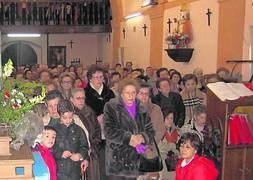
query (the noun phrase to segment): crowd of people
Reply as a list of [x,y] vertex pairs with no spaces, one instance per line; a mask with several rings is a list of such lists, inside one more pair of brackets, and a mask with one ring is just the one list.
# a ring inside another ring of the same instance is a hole
[[[65,67],[61,64],[49,68],[45,65],[41,65],[30,68],[21,65],[13,76],[20,81],[40,82],[45,85],[47,92],[44,104],[38,104],[33,111],[40,116],[45,127],[42,133],[42,141],[35,146],[34,150],[41,151],[43,157],[50,170],[50,179],[69,180],[79,180],[82,176],[89,180],[149,179],[153,178],[165,180],[172,179],[182,180],[209,179],[217,179],[220,160],[220,131],[208,123],[206,104],[207,104],[206,85],[212,82],[227,81],[230,76],[228,70],[221,68],[214,74],[204,75],[203,70],[197,67],[192,73],[183,75],[175,69],[160,68],[155,71],[151,66],[145,69],[133,69],[132,62],[127,62],[124,67],[120,64],[116,64],[114,68],[109,68],[93,65],[87,68],[81,65]],[[140,171],[140,157],[147,153],[149,144],[157,143],[164,167],[160,172],[146,173]]]

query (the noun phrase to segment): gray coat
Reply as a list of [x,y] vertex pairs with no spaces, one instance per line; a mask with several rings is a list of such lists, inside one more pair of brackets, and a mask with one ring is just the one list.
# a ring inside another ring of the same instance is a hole
[[147,144],[151,143],[154,136],[154,132],[150,118],[150,117],[146,109],[137,101],[136,118],[133,120],[123,105],[122,99],[119,97],[111,100],[106,104],[104,109],[105,127],[104,126],[106,141],[106,171],[108,175],[122,176],[131,177],[136,177],[141,174],[138,170],[139,164],[139,156],[136,151],[133,147],[129,145],[131,135],[138,134],[142,134]]

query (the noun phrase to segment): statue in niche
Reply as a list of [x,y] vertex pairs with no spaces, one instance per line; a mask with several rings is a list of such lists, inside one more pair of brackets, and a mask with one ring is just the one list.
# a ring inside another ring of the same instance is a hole
[[29,1],[27,4],[27,19],[28,25],[31,25],[32,17],[32,5]]
[[3,25],[4,21],[4,15],[3,2],[0,2],[0,25]]
[[15,3],[13,2],[11,3],[10,4],[10,21],[11,25],[15,25]]
[[25,25],[26,24],[26,20],[28,19],[26,19],[27,13],[27,4],[24,0],[22,3],[22,25]]
[[36,23],[37,25],[37,4],[35,0],[32,4],[32,16],[34,26]]
[[68,25],[72,24],[71,23],[71,8],[72,8],[70,3],[67,3],[66,8],[66,20]]
[[9,19],[10,10],[9,3],[5,4],[4,5],[4,23],[5,25],[9,25],[10,24]]

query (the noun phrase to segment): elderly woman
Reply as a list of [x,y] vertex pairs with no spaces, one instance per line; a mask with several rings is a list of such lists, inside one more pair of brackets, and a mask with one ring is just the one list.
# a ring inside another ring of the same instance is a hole
[[201,150],[201,142],[199,136],[195,133],[184,133],[178,142],[179,146],[180,155],[182,159],[178,162],[176,169],[176,180],[214,180],[218,177],[218,172],[213,162],[203,156],[200,156]]
[[105,127],[104,126],[106,141],[107,139],[106,148],[106,171],[109,176],[109,180],[135,179],[141,174],[138,170],[139,159],[138,150],[141,144],[151,144],[154,134],[151,121],[147,111],[144,107],[141,106],[139,101],[136,98],[138,91],[138,83],[134,80],[130,78],[125,78],[120,82],[119,87],[119,97],[111,100],[106,104],[104,109]]

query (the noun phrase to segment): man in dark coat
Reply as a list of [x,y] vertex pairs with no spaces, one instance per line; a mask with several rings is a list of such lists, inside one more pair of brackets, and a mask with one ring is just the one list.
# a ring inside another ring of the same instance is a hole
[[181,127],[184,125],[185,117],[185,106],[184,106],[182,98],[180,94],[176,93],[170,91],[170,83],[169,79],[165,78],[158,79],[156,85],[159,92],[154,98],[153,96],[152,102],[160,106],[161,110],[170,109],[174,111],[175,113],[174,122],[176,126]]
[[71,92],[71,97],[70,99],[74,106],[75,114],[78,115],[81,120],[87,129],[89,134],[90,148],[90,162],[87,171],[86,176],[87,174],[87,180],[100,180],[99,161],[99,144],[101,141],[101,130],[97,120],[95,112],[88,106],[85,103],[85,94],[83,89],[72,89]]
[[88,85],[85,89],[85,100],[86,104],[92,108],[95,112],[97,116],[98,123],[100,124],[102,132],[101,131],[102,139],[102,140],[100,144],[99,161],[100,159],[99,165],[100,163],[100,179],[106,180],[107,179],[105,171],[105,140],[103,130],[104,120],[103,115],[103,111],[105,103],[109,101],[110,99],[115,97],[115,96],[112,90],[111,90],[103,83],[104,79],[104,70],[101,68],[97,66],[91,66],[88,71],[87,73],[87,77],[89,81]]

